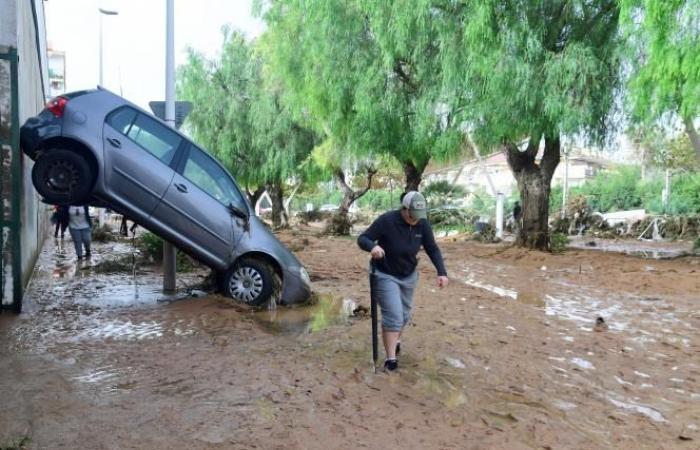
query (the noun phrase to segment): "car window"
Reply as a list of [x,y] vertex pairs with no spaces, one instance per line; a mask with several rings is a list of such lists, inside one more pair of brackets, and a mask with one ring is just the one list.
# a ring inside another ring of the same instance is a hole
[[191,146],[189,156],[185,164],[183,172],[183,176],[223,204],[227,206],[232,204],[241,209],[245,209],[244,202],[235,184],[227,172],[220,166],[208,155],[197,147]]
[[109,125],[120,133],[126,135],[138,112],[130,108],[123,107],[114,111],[108,116],[107,121]]
[[166,126],[143,114],[138,114],[136,119],[127,130],[126,135],[128,137],[157,158],[167,165],[171,163],[176,151],[182,140],[180,136]]

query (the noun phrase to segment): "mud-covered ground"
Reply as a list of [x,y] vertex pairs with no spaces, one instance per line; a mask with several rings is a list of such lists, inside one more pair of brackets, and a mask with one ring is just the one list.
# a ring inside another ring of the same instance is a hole
[[[489,448],[498,449],[561,448],[592,449],[700,448],[700,258],[660,261],[591,250],[571,250],[562,255],[548,255],[505,246],[481,245],[449,237],[441,243],[452,282],[442,292],[434,287],[434,270],[424,255],[413,323],[404,335],[400,373],[389,375],[372,371],[369,318],[346,316],[355,303],[368,306],[367,255],[358,250],[353,239],[317,238],[309,231],[282,235],[308,267],[320,300],[312,307],[253,312],[215,295],[192,297],[187,294],[205,275],[204,271],[180,276],[180,294],[168,298],[159,293],[160,279],[156,271],[116,268],[116,273],[104,273],[99,263],[131,253],[129,242],[99,245],[91,263],[76,265],[69,240],[61,246],[51,240],[42,255],[22,315],[0,314],[0,447],[28,437],[26,448],[104,449],[168,449]],[[603,316],[609,329],[596,332],[595,318]]]

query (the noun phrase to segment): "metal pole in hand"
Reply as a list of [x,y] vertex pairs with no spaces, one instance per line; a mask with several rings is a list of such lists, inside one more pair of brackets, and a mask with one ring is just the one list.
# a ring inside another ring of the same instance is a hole
[[375,265],[374,260],[370,261],[371,270],[369,275],[370,281],[370,294],[372,333],[372,347],[373,367],[375,374],[377,371],[378,349],[378,337],[377,308],[377,304],[375,282],[376,282]]

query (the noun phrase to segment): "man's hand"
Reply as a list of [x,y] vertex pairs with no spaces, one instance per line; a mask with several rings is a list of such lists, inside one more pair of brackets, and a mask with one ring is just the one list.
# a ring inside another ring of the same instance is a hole
[[385,252],[382,247],[378,246],[380,245],[375,245],[372,249],[370,253],[371,253],[372,259],[376,259],[377,260],[384,258],[385,254]]
[[437,279],[437,286],[441,289],[445,287],[449,284],[449,280],[447,276],[438,276]]

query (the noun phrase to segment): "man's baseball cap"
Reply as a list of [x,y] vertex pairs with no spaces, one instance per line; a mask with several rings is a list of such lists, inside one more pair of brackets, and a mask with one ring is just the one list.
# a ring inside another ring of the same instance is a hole
[[423,195],[416,191],[409,191],[404,195],[402,202],[402,206],[408,209],[412,218],[418,220],[423,219],[427,219],[427,203]]

